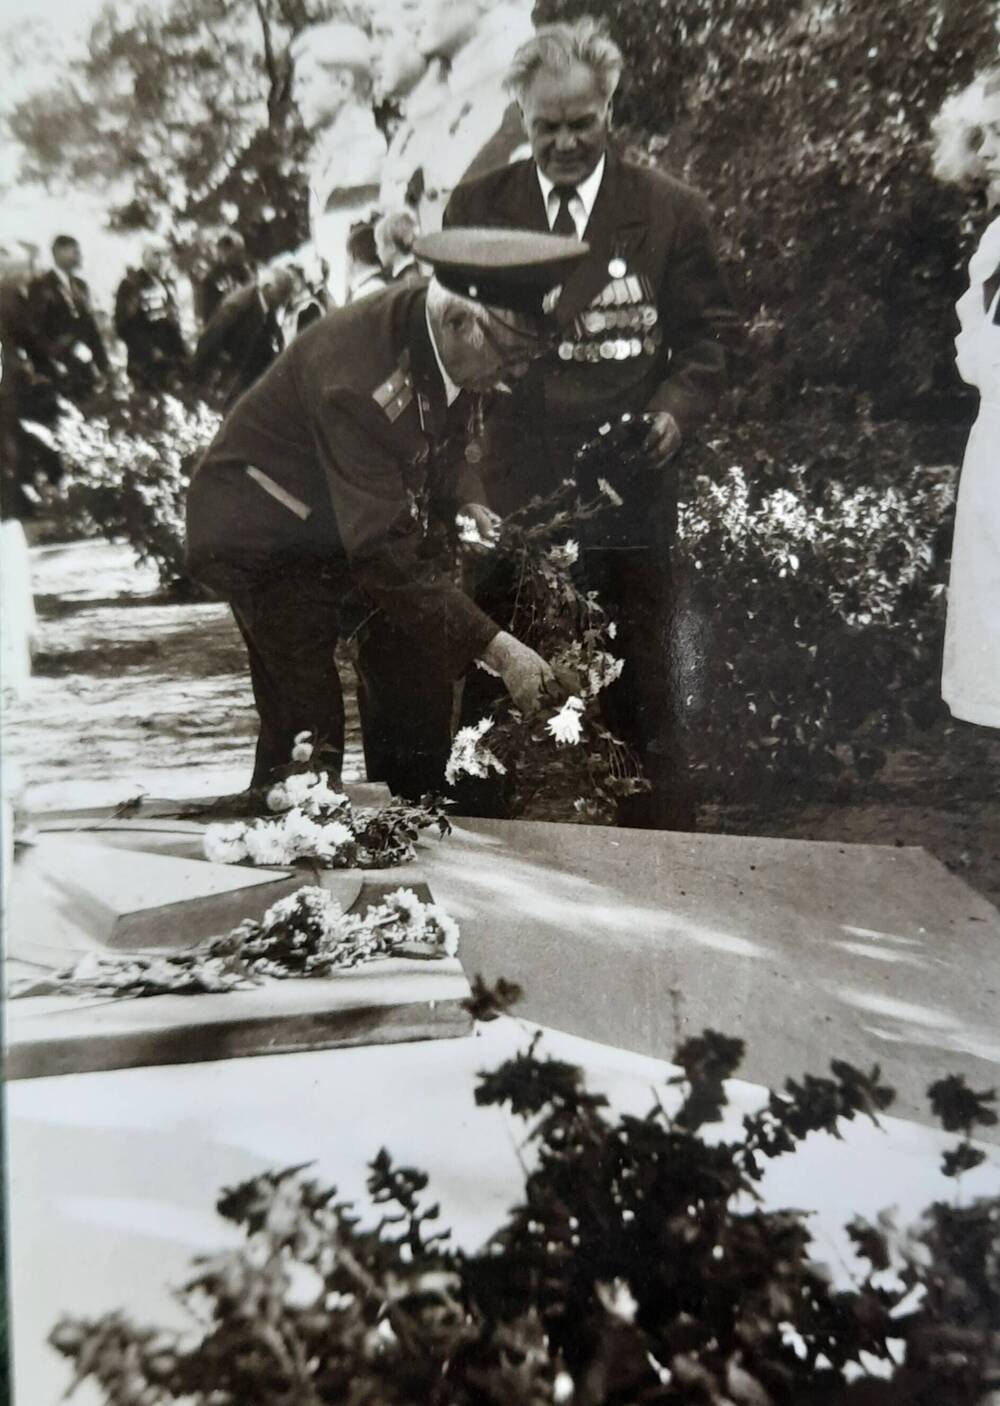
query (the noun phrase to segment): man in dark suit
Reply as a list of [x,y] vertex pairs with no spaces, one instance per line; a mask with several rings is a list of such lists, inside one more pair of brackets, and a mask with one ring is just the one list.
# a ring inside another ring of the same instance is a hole
[[[621,680],[602,695],[609,727],[638,753],[653,792],[625,799],[619,807],[619,823],[660,828],[693,828],[693,807],[677,734],[671,674],[670,625],[672,602],[669,555],[676,517],[676,490],[671,461],[716,403],[724,384],[727,342],[736,320],[714,246],[707,207],[701,195],[659,171],[627,163],[609,145],[612,102],[621,72],[621,53],[598,22],[588,19],[543,28],[516,54],[507,84],[518,102],[533,155],[456,187],[445,211],[444,226],[520,226],[586,237],[590,252],[565,281],[556,312],[562,335],[555,352],[533,367],[502,415],[494,416],[485,472],[490,505],[505,515],[574,474],[573,453],[604,424],[626,413],[645,418],[644,467],[627,482],[613,482],[625,504],[583,534],[585,577],[617,622],[618,651],[626,662]],[[467,709],[482,708],[482,679],[469,685]],[[485,600],[504,589],[497,581],[484,583]]]
[[55,385],[55,372],[32,321],[28,297],[35,247],[21,240],[0,242],[0,425],[0,517],[29,517],[37,510],[39,500],[34,481],[38,473],[57,484],[63,473],[59,452],[25,428],[24,421],[50,426],[58,420],[59,408]]
[[194,376],[226,411],[231,408],[241,394],[259,379],[283,349],[282,313],[294,290],[294,277],[288,266],[278,266],[265,271],[259,284],[242,287],[229,294],[217,308],[199,338],[192,366]]
[[222,234],[216,243],[216,258],[210,265],[197,286],[197,311],[202,326],[206,325],[224,299],[237,290],[254,284],[256,280],[255,268],[247,258],[243,239],[238,233],[230,231]]
[[194,474],[188,501],[188,573],[230,601],[247,646],[261,728],[252,785],[262,787],[288,761],[297,732],[309,730],[320,743],[325,765],[338,772],[343,752],[343,706],[334,655],[347,596],[360,587],[368,606],[356,663],[367,775],[408,798],[441,788],[450,739],[453,682],[478,658],[499,674],[517,706],[530,711],[555,678],[544,660],[495,624],[458,588],[443,537],[458,508],[489,529],[478,473],[481,392],[517,375],[547,341],[541,319],[542,297],[580,256],[585,245],[538,235],[512,235],[505,241],[458,231],[427,237],[417,252],[436,267],[435,280],[404,284],[329,314],[297,337],[263,377],[239,400]]
[[97,389],[110,370],[107,352],[93,313],[88,285],[76,272],[82,261],[80,246],[76,238],[60,234],[52,244],[53,269],[33,281],[29,291],[30,314],[35,332],[56,375],[56,385],[59,393],[76,402],[81,401]]
[[137,388],[153,392],[162,392],[177,386],[184,376],[187,358],[173,283],[167,275],[167,252],[162,245],[151,241],[143,251],[141,268],[128,271],[117,290],[115,306],[115,329],[127,348],[129,377]]

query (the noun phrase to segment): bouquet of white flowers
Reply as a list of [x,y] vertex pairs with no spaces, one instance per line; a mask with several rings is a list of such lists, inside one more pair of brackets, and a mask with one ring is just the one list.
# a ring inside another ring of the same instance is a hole
[[53,995],[126,998],[217,993],[250,988],[265,979],[324,978],[371,961],[396,956],[429,959],[455,956],[460,932],[451,917],[436,904],[424,902],[415,892],[401,887],[362,914],[344,913],[335,898],[321,887],[306,887],[274,903],[259,919],[244,920],[227,935],[215,937],[193,949],[171,954],[89,954],[77,963],[42,978],[31,978],[12,988],[11,997]]
[[493,560],[506,563],[512,578],[513,617],[508,628],[550,662],[570,696],[558,706],[543,706],[532,716],[524,716],[505,699],[499,700],[493,713],[457,732],[445,776],[451,786],[462,776],[482,779],[491,773],[510,776],[514,813],[542,805],[548,817],[606,822],[613,819],[617,798],[649,788],[636,757],[603,723],[598,695],[621,675],[623,663],[613,652],[616,627],[603,610],[595,592],[583,592],[575,579],[581,549],[573,530],[622,502],[611,485],[600,477],[594,498],[583,498],[570,478],[550,497],[536,498],[503,521],[489,544]]
[[387,868],[413,860],[415,841],[421,831],[435,827],[442,836],[451,830],[442,806],[429,797],[421,806],[397,802],[382,808],[355,808],[347,795],[334,789],[328,772],[309,770],[313,755],[311,735],[305,731],[296,738],[288,774],[267,791],[266,802],[272,817],[209,825],[204,842],[205,857],[212,862],[280,867],[307,864],[322,868]]

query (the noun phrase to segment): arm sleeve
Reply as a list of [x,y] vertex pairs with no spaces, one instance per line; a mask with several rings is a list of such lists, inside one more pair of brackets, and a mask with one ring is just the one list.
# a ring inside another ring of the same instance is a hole
[[667,375],[647,404],[648,411],[670,411],[685,435],[710,413],[726,385],[727,352],[737,338],[739,325],[715,245],[707,203],[694,197],[679,222],[677,241],[661,291],[659,312],[672,349]]
[[114,323],[115,331],[122,341],[128,343],[132,335],[138,308],[138,295],[135,286],[127,282],[123,282],[120,286],[117,293],[115,303]]
[[239,317],[241,310],[240,304],[226,300],[219,304],[202,332],[197,345],[192,364],[192,373],[200,378],[211,368],[223,350],[226,340]]
[[420,556],[421,532],[413,513],[399,460],[374,432],[365,428],[364,419],[372,410],[359,397],[340,391],[328,399],[314,432],[343,546],[355,579],[391,619],[434,655],[450,676],[460,676],[498,633],[498,627],[466,596],[434,559]]

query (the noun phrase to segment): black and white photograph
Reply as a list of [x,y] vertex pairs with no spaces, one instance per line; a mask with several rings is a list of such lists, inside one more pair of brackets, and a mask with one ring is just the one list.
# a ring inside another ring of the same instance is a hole
[[0,818],[4,984],[0,1406],[961,1406],[1000,1405],[1000,0],[0,0]]

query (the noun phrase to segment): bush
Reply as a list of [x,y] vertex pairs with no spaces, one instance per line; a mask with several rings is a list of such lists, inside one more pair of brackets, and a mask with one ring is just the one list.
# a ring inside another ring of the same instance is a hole
[[59,454],[66,469],[57,489],[47,494],[47,506],[70,535],[103,535],[112,540],[123,539],[133,547],[139,560],[155,565],[165,586],[176,582],[184,572],[184,518],[186,490],[194,464],[219,427],[220,417],[198,400],[188,404],[172,396],[157,397],[132,392],[126,400],[109,396],[90,407],[87,417],[66,401],[61,403],[61,414],[51,430],[35,428]]
[[[576,1067],[528,1051],[481,1077],[476,1102],[503,1108],[530,1125],[534,1148],[522,1200],[481,1250],[466,1254],[449,1247],[421,1171],[396,1165],[384,1149],[369,1166],[373,1220],[294,1168],[268,1173],[223,1192],[217,1210],[242,1230],[244,1244],[197,1263],[183,1292],[200,1326],[183,1335],[133,1326],[123,1314],[59,1323],[50,1342],[75,1364],[77,1379],[93,1378],[109,1406],[229,1403],[308,1406],[549,1406],[550,1402],[589,1406],[847,1406],[858,1399],[848,1380],[861,1376],[868,1406],[923,1402],[971,1406],[982,1398],[1000,1312],[1000,1200],[934,1206],[912,1236],[857,1220],[848,1228],[862,1268],[851,1288],[837,1289],[811,1257],[808,1218],[801,1210],[761,1210],[755,1193],[767,1161],[793,1151],[814,1129],[836,1134],[842,1120],[877,1116],[893,1099],[878,1077],[834,1060],[828,1078],[789,1079],[730,1141],[701,1135],[727,1104],[724,1082],[739,1066],[743,1043],[707,1031],[678,1050],[680,1090],[655,1090],[648,1116],[611,1118]],[[928,1091],[946,1124],[966,1134],[944,1168],[952,1176],[980,1160],[967,1135],[975,1124],[995,1121],[987,1099],[952,1078]]]
[[682,598],[677,620],[681,694],[692,763],[702,777],[705,797],[739,799],[830,790],[847,777],[869,779],[885,764],[887,748],[942,715],[939,685],[948,552],[956,476],[954,467],[923,467],[914,457],[913,435],[862,417],[851,427],[804,413],[801,440],[785,426],[736,425],[693,446],[684,462],[677,556]]

